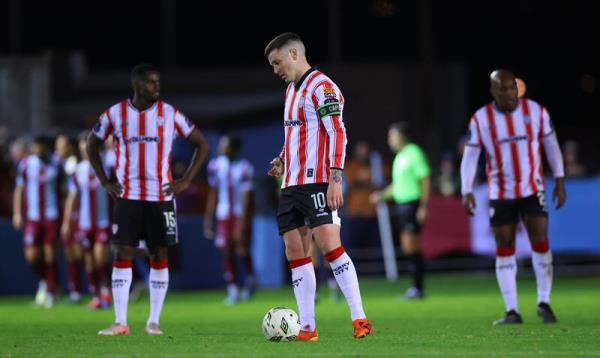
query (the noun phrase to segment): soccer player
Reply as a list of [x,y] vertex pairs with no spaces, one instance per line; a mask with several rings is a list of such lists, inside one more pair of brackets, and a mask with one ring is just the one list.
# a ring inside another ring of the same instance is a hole
[[[107,268],[108,262],[108,246],[110,219],[109,214],[109,199],[108,195],[101,185],[89,161],[85,148],[88,132],[80,134],[78,144],[81,155],[81,160],[69,178],[69,193],[66,200],[65,209],[61,231],[65,237],[74,236],[79,244],[84,248],[84,254],[85,270],[87,274],[90,291],[93,297],[87,306],[92,310],[109,307],[111,300],[110,292],[108,286]],[[76,206],[79,208],[75,234],[71,233],[70,217]],[[103,164],[106,176],[110,176],[109,169],[104,159]]]
[[430,168],[423,150],[416,144],[412,142],[407,122],[399,122],[391,125],[388,132],[388,145],[396,153],[392,167],[392,183],[382,191],[373,193],[370,200],[376,202],[393,198],[395,203],[399,222],[400,241],[403,253],[410,259],[410,271],[413,277],[413,286],[408,289],[404,295],[404,299],[421,299],[424,295],[423,281],[425,272],[419,236],[427,214],[427,207],[431,190]]
[[[204,230],[206,238],[215,238],[215,245],[222,251],[224,263],[224,277],[227,287],[228,295],[225,301],[226,305],[235,304],[239,299],[250,300],[256,285],[252,260],[250,253],[252,210],[251,210],[253,190],[252,180],[254,171],[252,164],[248,160],[238,157],[242,144],[241,139],[234,135],[229,134],[221,137],[218,146],[218,156],[210,161],[208,165],[208,181],[210,186],[205,213]],[[235,261],[235,253],[239,256],[244,266],[245,278],[245,283],[240,295]],[[216,237],[213,227],[213,221],[216,215],[217,224]]]
[[[51,162],[47,141],[40,137],[32,142],[29,155],[19,163],[16,187],[13,197],[13,226],[19,231],[24,225],[24,245],[25,257],[40,280],[35,302],[37,305],[49,308],[53,306],[55,302],[57,269],[55,260],[59,226],[59,209],[57,196],[59,168]],[[25,221],[22,215],[25,203]]]
[[284,116],[285,143],[280,155],[272,160],[269,176],[284,176],[277,217],[279,230],[284,239],[286,254],[292,273],[292,282],[298,307],[301,327],[297,340],[306,341],[318,341],[314,308],[315,302],[316,280],[310,252],[311,244],[308,230],[312,230],[312,236],[332,268],[339,286],[349,305],[355,338],[362,338],[371,333],[373,329],[364,312],[356,271],[353,263],[341,244],[338,210],[343,205],[342,178],[347,138],[342,116],[344,99],[339,89],[332,80],[307,62],[304,44],[298,35],[290,32],[278,35],[266,47],[264,53],[275,74],[289,84],[286,93]]
[[538,297],[537,313],[545,323],[555,323],[557,319],[550,306],[550,296],[552,284],[552,256],[548,242],[548,214],[546,202],[541,153],[543,147],[556,181],[552,195],[556,209],[562,208],[566,201],[566,193],[564,185],[564,169],[561,151],[548,112],[545,107],[530,99],[518,97],[514,73],[506,69],[497,69],[490,74],[490,91],[494,100],[481,108],[471,117],[469,128],[469,139],[464,151],[461,166],[463,205],[468,215],[473,215],[476,204],[472,186],[480,153],[484,149],[486,156],[490,203],[490,222],[495,236],[497,248],[496,261],[496,275],[506,308],[506,316],[493,324],[523,323],[517,303],[515,240],[518,221],[522,219],[528,234],[532,249],[532,263],[536,278]]
[[[127,311],[130,287],[132,279],[132,256],[141,240],[146,240],[150,253],[150,314],[145,330],[148,334],[163,334],[158,323],[169,281],[168,262],[168,246],[177,244],[177,226],[174,197],[187,188],[201,167],[208,151],[208,144],[202,133],[176,108],[160,99],[160,74],[156,67],[144,63],[132,68],[131,76],[133,99],[125,99],[109,108],[100,116],[99,121],[88,137],[86,150],[91,164],[100,183],[107,193],[116,199],[112,228],[114,253],[112,276],[112,293],[116,318],[114,324],[106,329],[99,331],[99,335],[108,336],[129,334],[130,329],[127,323]],[[181,179],[172,180],[169,160],[173,142],[178,134],[183,137],[196,147],[192,162]],[[117,160],[116,166],[117,182],[109,181],[106,177],[100,156],[102,143],[110,135],[114,136]]]
[[[68,281],[67,287],[69,292],[69,300],[73,303],[79,303],[81,300],[81,291],[80,268],[82,257],[82,249],[80,243],[75,239],[73,229],[76,225],[77,219],[77,210],[71,210],[68,217],[68,221],[70,226],[67,231],[64,224],[61,225],[61,236],[64,254],[67,265]],[[67,135],[61,134],[55,140],[54,153],[52,159],[59,169],[59,206],[61,210],[62,217],[61,221],[65,223],[66,207],[66,198],[68,195],[68,178],[74,173],[77,162],[77,158],[74,146],[71,140]]]

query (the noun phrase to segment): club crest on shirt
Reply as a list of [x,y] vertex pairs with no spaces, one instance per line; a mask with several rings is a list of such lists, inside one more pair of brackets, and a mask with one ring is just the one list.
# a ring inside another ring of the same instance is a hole
[[305,97],[303,95],[298,101],[298,107],[300,108],[304,106],[305,101]]
[[165,121],[164,118],[165,117],[159,116],[157,119],[157,121],[159,126],[163,126]]
[[323,91],[325,97],[336,97],[337,95],[335,91],[335,89],[331,88],[325,88]]
[[524,115],[523,118],[523,120],[525,124],[529,124],[531,123],[531,119],[530,115]]

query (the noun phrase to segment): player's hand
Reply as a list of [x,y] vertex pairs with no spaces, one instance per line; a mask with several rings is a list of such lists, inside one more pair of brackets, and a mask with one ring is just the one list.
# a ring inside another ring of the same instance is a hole
[[552,196],[554,204],[555,204],[555,209],[559,209],[564,206],[565,202],[566,202],[567,196],[566,191],[564,187],[564,178],[556,178],[556,182],[554,187]]
[[468,215],[472,216],[475,214],[476,202],[474,195],[472,193],[468,193],[468,194],[463,195],[462,202],[463,207],[465,211]]
[[416,218],[418,223],[422,225],[426,220],[427,216],[427,207],[425,204],[421,204],[418,208],[416,214]]
[[369,196],[369,202],[372,204],[376,204],[382,201],[382,196],[380,191],[378,191],[371,193]]
[[175,180],[173,182],[169,183],[163,185],[163,191],[164,189],[166,195],[175,195],[175,196],[187,189],[191,183],[191,181],[183,178]]
[[121,194],[123,190],[122,186],[117,182],[115,181],[107,181],[104,183],[102,183],[102,185],[105,190],[113,199],[117,199]]
[[279,177],[284,174],[283,173],[284,168],[283,167],[283,162],[279,157],[275,157],[270,163],[272,165],[270,169],[267,174],[270,176],[275,177]]
[[215,234],[214,232],[212,220],[205,220],[204,223],[203,227],[204,237],[211,240],[214,239]]
[[327,192],[327,202],[328,206],[332,211],[341,208],[343,204],[342,183],[342,171],[339,169],[331,168],[330,173],[330,178],[328,187]]
[[15,213],[12,220],[13,226],[15,230],[19,230],[21,229],[23,224],[22,219],[22,215],[21,217],[20,213]]

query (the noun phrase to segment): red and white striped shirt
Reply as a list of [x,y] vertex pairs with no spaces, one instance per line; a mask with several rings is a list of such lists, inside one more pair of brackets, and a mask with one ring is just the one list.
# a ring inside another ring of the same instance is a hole
[[172,181],[170,165],[170,158],[173,143],[177,135],[187,138],[192,132],[195,127],[181,112],[172,106],[159,100],[151,107],[144,111],[137,110],[129,100],[125,99],[106,110],[100,117],[99,122],[94,129],[94,133],[99,139],[104,140],[112,133],[115,141],[116,159],[116,171],[118,182],[124,187],[120,198],[133,200],[154,201],[166,201],[172,199],[172,195],[167,195],[164,190],[164,185]]
[[69,178],[69,192],[79,192],[79,197],[78,206],[79,210],[78,215],[78,228],[82,230],[88,230],[103,229],[108,227],[110,223],[109,214],[109,199],[108,195],[101,185],[91,164],[87,159],[77,164],[75,171]]
[[46,163],[37,156],[32,154],[20,161],[18,165],[18,173],[15,184],[19,187],[24,187],[26,211],[27,220],[36,222],[50,220],[58,220],[60,213],[58,199],[58,187],[59,167],[53,163]]
[[217,197],[216,218],[219,220],[225,220],[234,217],[240,217],[243,213],[243,194],[253,189],[253,185],[252,180],[254,172],[252,164],[248,161],[244,159],[239,159],[232,161],[225,155],[221,155],[209,161],[208,168],[208,182],[210,186],[217,189]]
[[342,118],[344,98],[338,86],[328,77],[315,69],[311,69],[297,84],[290,83],[286,93],[284,119],[285,144],[280,156],[285,166],[282,188],[291,186],[315,183],[328,183],[330,168],[344,169],[345,153],[347,140],[345,127]]
[[542,162],[542,138],[552,135],[554,132],[548,111],[534,100],[521,98],[517,107],[512,113],[504,113],[498,110],[493,101],[481,108],[472,116],[469,126],[469,140],[467,145],[479,147],[483,146],[486,154],[486,168],[488,180],[490,199],[511,199],[525,197],[544,190],[544,186]]

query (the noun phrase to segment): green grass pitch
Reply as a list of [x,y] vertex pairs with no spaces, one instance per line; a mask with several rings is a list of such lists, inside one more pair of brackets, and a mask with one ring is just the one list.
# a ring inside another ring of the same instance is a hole
[[525,323],[518,326],[493,327],[491,322],[503,314],[503,304],[494,276],[437,276],[427,279],[428,297],[421,302],[400,302],[398,298],[406,285],[405,279],[393,284],[382,280],[362,280],[361,287],[365,308],[375,328],[375,333],[363,340],[354,340],[347,305],[331,301],[325,284],[316,311],[320,342],[271,343],[265,340],[261,331],[261,319],[268,309],[275,306],[286,306],[296,309],[291,287],[259,291],[254,300],[229,307],[222,306],[224,291],[169,292],[163,312],[161,326],[166,335],[158,337],[147,336],[143,330],[149,306],[147,298],[129,306],[129,323],[133,333],[129,336],[99,337],[97,331],[109,325],[113,319],[113,310],[90,312],[82,305],[76,306],[60,303],[53,310],[30,308],[30,298],[0,298],[0,357],[118,356],[125,357],[165,356],[170,357],[227,357],[232,356],[255,357],[573,357],[600,356],[600,277],[560,278],[555,279],[552,304],[560,322],[554,325],[543,325],[535,313],[535,282],[531,279],[519,280],[519,303]]

